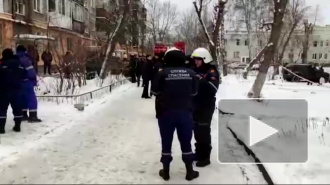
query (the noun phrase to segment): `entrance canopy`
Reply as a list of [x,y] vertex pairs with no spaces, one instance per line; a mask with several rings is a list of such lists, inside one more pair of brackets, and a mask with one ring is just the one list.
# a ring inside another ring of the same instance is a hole
[[34,41],[39,40],[44,40],[55,41],[55,39],[51,37],[48,37],[43,35],[39,35],[25,34],[17,34],[19,35],[15,35],[14,38],[16,40]]

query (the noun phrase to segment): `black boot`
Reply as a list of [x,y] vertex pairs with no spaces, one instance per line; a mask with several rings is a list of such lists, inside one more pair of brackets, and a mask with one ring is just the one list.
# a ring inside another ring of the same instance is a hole
[[186,180],[190,181],[199,177],[199,172],[193,170],[193,164],[191,163],[187,163],[185,164],[186,168]]
[[29,118],[28,121],[30,123],[38,123],[43,121],[37,117],[37,112],[30,112]]
[[159,172],[159,176],[161,177],[166,181],[168,181],[170,178],[169,170],[170,171],[169,165],[163,165],[163,170],[162,168]]
[[28,116],[27,111],[23,111],[23,116],[22,121],[28,121],[29,117]]
[[6,120],[3,121],[2,119],[0,122],[0,134],[5,134],[5,128]]
[[201,160],[196,163],[196,166],[199,167],[203,167],[207,166],[211,164],[209,159],[205,159],[207,160]]
[[21,132],[21,121],[15,121],[15,126],[13,127],[13,131],[17,132]]

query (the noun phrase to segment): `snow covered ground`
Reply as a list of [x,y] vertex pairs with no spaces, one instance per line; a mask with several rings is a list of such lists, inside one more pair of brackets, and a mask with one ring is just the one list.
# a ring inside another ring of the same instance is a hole
[[[158,176],[158,171],[161,166],[159,161],[160,153],[160,142],[159,133],[154,111],[154,100],[141,99],[142,88],[137,88],[135,84],[127,84],[117,88],[113,93],[88,105],[84,112],[79,112],[71,105],[46,102],[40,102],[40,116],[45,122],[38,124],[23,123],[23,133],[17,134],[10,131],[13,125],[12,116],[8,118],[7,134],[0,137],[0,183],[106,183],[146,183],[161,184],[165,183]],[[274,81],[267,81],[262,93],[265,98],[288,99],[307,99],[309,106],[308,112],[309,116],[309,161],[305,164],[264,164],[274,183],[330,183],[328,172],[330,168],[330,128],[328,108],[330,104],[330,85],[321,86],[308,86],[304,83],[290,83],[278,80]],[[228,116],[224,118],[226,121],[218,125],[218,118],[215,114],[212,124],[212,134],[214,150],[212,154],[212,165],[202,169],[195,168],[201,173],[201,177],[190,183],[196,184],[220,184],[225,183],[236,184],[257,183],[266,183],[256,165],[224,164],[217,163],[217,149],[224,156],[233,156],[239,161],[253,161],[225,127],[227,123],[239,135],[247,127],[238,127],[231,123],[232,118]],[[245,81],[237,75],[230,75],[224,78],[218,93],[218,99],[240,99],[245,98],[252,85],[254,77]],[[173,146],[174,159],[171,172],[171,183],[189,183],[184,180],[184,166],[181,160],[181,151],[176,137]],[[298,137],[300,133],[297,131],[289,137]],[[283,148],[276,148],[273,152],[281,150]],[[258,155],[258,150],[253,151]]]
[[[23,124],[23,133],[17,134],[11,132],[12,122],[8,126],[8,134],[1,136],[0,152],[0,183],[50,183],[101,183],[106,184],[113,183],[128,184],[132,183],[137,184],[143,183],[158,184],[165,184],[157,174],[161,166],[159,161],[161,150],[159,132],[154,110],[154,100],[141,99],[142,88],[137,88],[135,84],[127,84],[120,87],[107,97],[91,104],[83,112],[79,112],[66,105],[40,104],[40,115],[46,122],[39,124]],[[223,130],[218,139],[218,131],[217,116],[214,116],[212,133],[214,145],[214,150],[212,154],[212,165],[203,169],[197,169],[200,173],[201,177],[189,183],[198,184],[213,184],[228,183],[232,184],[265,183],[256,165],[222,165],[217,162],[217,143],[224,155],[231,155],[253,161],[249,157],[228,131]],[[185,169],[181,159],[181,153],[177,138],[175,137],[173,145],[174,160],[171,169],[171,181],[166,183],[187,184],[188,182],[184,180],[185,174]],[[224,124],[219,126],[225,128]]]
[[[66,79],[64,79],[63,87],[63,91],[59,94],[58,90],[60,86],[60,78],[56,77],[39,77],[38,79],[38,83],[39,85],[37,89],[37,95],[76,95],[88,92],[99,88],[99,79],[97,78],[91,80],[87,80],[86,82],[87,84],[81,87],[78,86],[78,83],[79,82],[75,81],[74,89],[72,83],[72,82]],[[122,75],[109,75],[104,81],[103,86],[106,86],[111,84],[119,80],[126,78]]]
[[[271,139],[278,143],[282,143],[281,147],[275,148],[268,146],[268,154],[279,152],[282,150],[289,150],[286,144],[287,140],[298,142],[301,135],[308,130],[309,138],[309,161],[305,164],[264,164],[273,181],[278,184],[287,183],[330,183],[330,179],[328,173],[330,169],[330,158],[328,157],[330,154],[330,127],[329,120],[330,114],[329,110],[330,102],[329,96],[330,92],[330,87],[328,83],[323,86],[307,86],[306,83],[291,83],[278,80],[276,81],[267,81],[262,93],[264,98],[285,99],[305,99],[308,103],[308,114],[309,118],[308,129],[306,128],[308,124],[300,124],[301,128],[288,130],[277,136],[273,136]],[[245,98],[247,93],[253,85],[254,78],[247,80],[243,80],[240,78],[232,75],[225,78],[219,92],[219,99],[237,99]],[[232,119],[228,126],[235,131],[240,139],[244,141],[247,146],[249,144],[248,139],[243,136],[247,129],[248,129],[246,125],[239,125],[236,119]],[[251,147],[262,162],[265,155],[265,151],[262,151],[257,148]],[[260,103],[259,108],[266,105]],[[253,110],[246,111],[258,111],[258,107]],[[293,159],[296,156],[292,155]]]

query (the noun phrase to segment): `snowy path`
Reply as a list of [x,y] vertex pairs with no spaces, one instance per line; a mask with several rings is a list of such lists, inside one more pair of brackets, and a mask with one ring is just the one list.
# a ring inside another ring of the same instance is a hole
[[[0,162],[0,183],[40,183],[127,183],[158,183],[165,183],[158,176],[158,171],[161,166],[159,162],[160,152],[160,143],[158,127],[154,114],[154,100],[142,100],[140,97],[142,90],[132,85],[128,90],[107,101],[94,111],[93,115],[84,117],[83,121],[65,129],[59,129],[35,142],[33,147],[12,157],[12,159],[5,160]],[[245,183],[266,183],[255,165],[221,165],[216,162],[217,148],[217,119],[215,115],[213,127],[213,137],[214,149],[212,159],[212,165],[204,169],[198,169],[202,177],[190,183],[203,184],[230,183],[240,184]],[[184,180],[185,170],[181,158],[181,154],[176,137],[173,145],[174,159],[171,170],[171,183],[188,183]],[[238,157],[247,157],[245,153],[228,132],[222,132],[219,145],[225,155],[234,155]]]

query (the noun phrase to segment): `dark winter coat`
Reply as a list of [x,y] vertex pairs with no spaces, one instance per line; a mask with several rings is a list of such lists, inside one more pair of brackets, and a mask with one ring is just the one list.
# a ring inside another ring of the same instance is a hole
[[51,63],[53,61],[53,57],[51,53],[50,52],[46,52],[46,51],[42,53],[42,56],[41,56],[44,63]]
[[161,109],[161,113],[158,113],[158,116],[165,111],[170,110],[188,110],[193,111],[193,96],[197,95],[198,85],[198,81],[195,74],[193,70],[184,67],[184,63],[185,61],[183,52],[177,51],[170,51],[165,57],[165,61],[167,65],[157,73],[153,82],[152,89],[152,93],[157,96]]
[[142,71],[142,76],[143,80],[152,80],[153,72],[153,63],[152,61],[147,59],[148,60],[144,63]]
[[136,74],[137,76],[141,76],[142,74],[142,73],[144,62],[142,58],[138,59],[136,59],[135,63],[136,61],[136,70],[135,68]]
[[0,91],[22,90],[22,81],[26,79],[28,79],[27,72],[23,67],[20,62],[19,58],[17,56],[13,56],[9,58],[3,58],[1,59],[0,70]]
[[198,94],[194,99],[196,111],[201,110],[201,111],[209,107],[214,107],[215,105],[216,97],[215,97],[218,90],[220,80],[220,76],[218,71],[216,67],[214,65],[208,64],[204,64],[200,67],[195,69],[196,74],[199,79],[199,87]]
[[22,53],[18,52],[17,55],[17,56],[19,59],[20,63],[25,70],[27,71],[27,75],[28,79],[27,80],[31,85],[32,86],[36,86],[37,84],[37,77],[36,72],[33,66],[31,61],[28,57],[26,53]]

